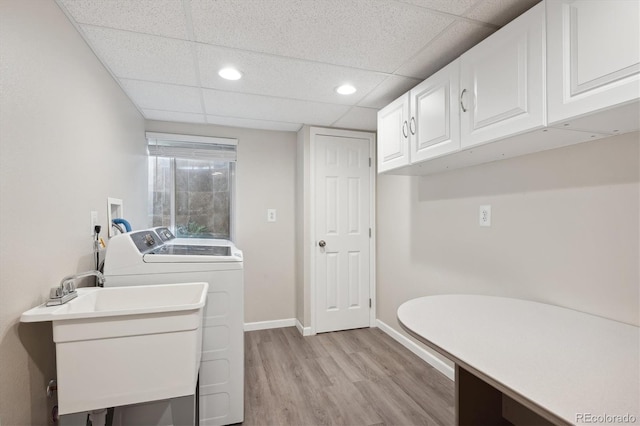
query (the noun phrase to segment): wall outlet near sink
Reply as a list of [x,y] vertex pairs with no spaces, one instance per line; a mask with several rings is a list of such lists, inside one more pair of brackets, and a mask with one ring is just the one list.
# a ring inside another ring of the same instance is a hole
[[93,236],[95,235],[95,226],[98,225],[98,212],[96,211],[91,211],[90,214],[90,222],[91,224],[90,235]]

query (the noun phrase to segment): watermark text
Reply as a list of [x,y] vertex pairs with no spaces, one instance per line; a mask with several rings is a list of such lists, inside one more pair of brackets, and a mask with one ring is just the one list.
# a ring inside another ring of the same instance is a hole
[[576,413],[576,423],[581,424],[633,424],[637,422],[637,417],[633,415],[629,414],[610,414]]

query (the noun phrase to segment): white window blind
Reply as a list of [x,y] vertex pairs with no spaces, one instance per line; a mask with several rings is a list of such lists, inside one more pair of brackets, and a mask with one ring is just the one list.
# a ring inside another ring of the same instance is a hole
[[179,158],[195,158],[235,162],[237,158],[237,139],[210,137],[187,135],[146,132],[146,136],[148,143],[148,151],[150,156],[155,156]]

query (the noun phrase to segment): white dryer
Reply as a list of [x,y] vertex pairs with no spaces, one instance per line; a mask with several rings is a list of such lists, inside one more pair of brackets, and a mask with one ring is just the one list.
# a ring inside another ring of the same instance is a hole
[[244,416],[244,325],[243,302],[244,293],[242,252],[229,240],[202,240],[176,239],[167,228],[156,228],[114,236],[110,241],[104,264],[105,287],[206,281],[210,285],[204,313],[203,340],[199,382],[199,420],[201,425],[224,425],[243,422]]

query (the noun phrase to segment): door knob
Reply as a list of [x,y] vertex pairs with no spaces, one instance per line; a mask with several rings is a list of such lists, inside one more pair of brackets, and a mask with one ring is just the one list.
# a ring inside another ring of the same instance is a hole
[[326,246],[326,242],[324,240],[320,240],[318,243],[318,244],[320,247],[324,247]]

